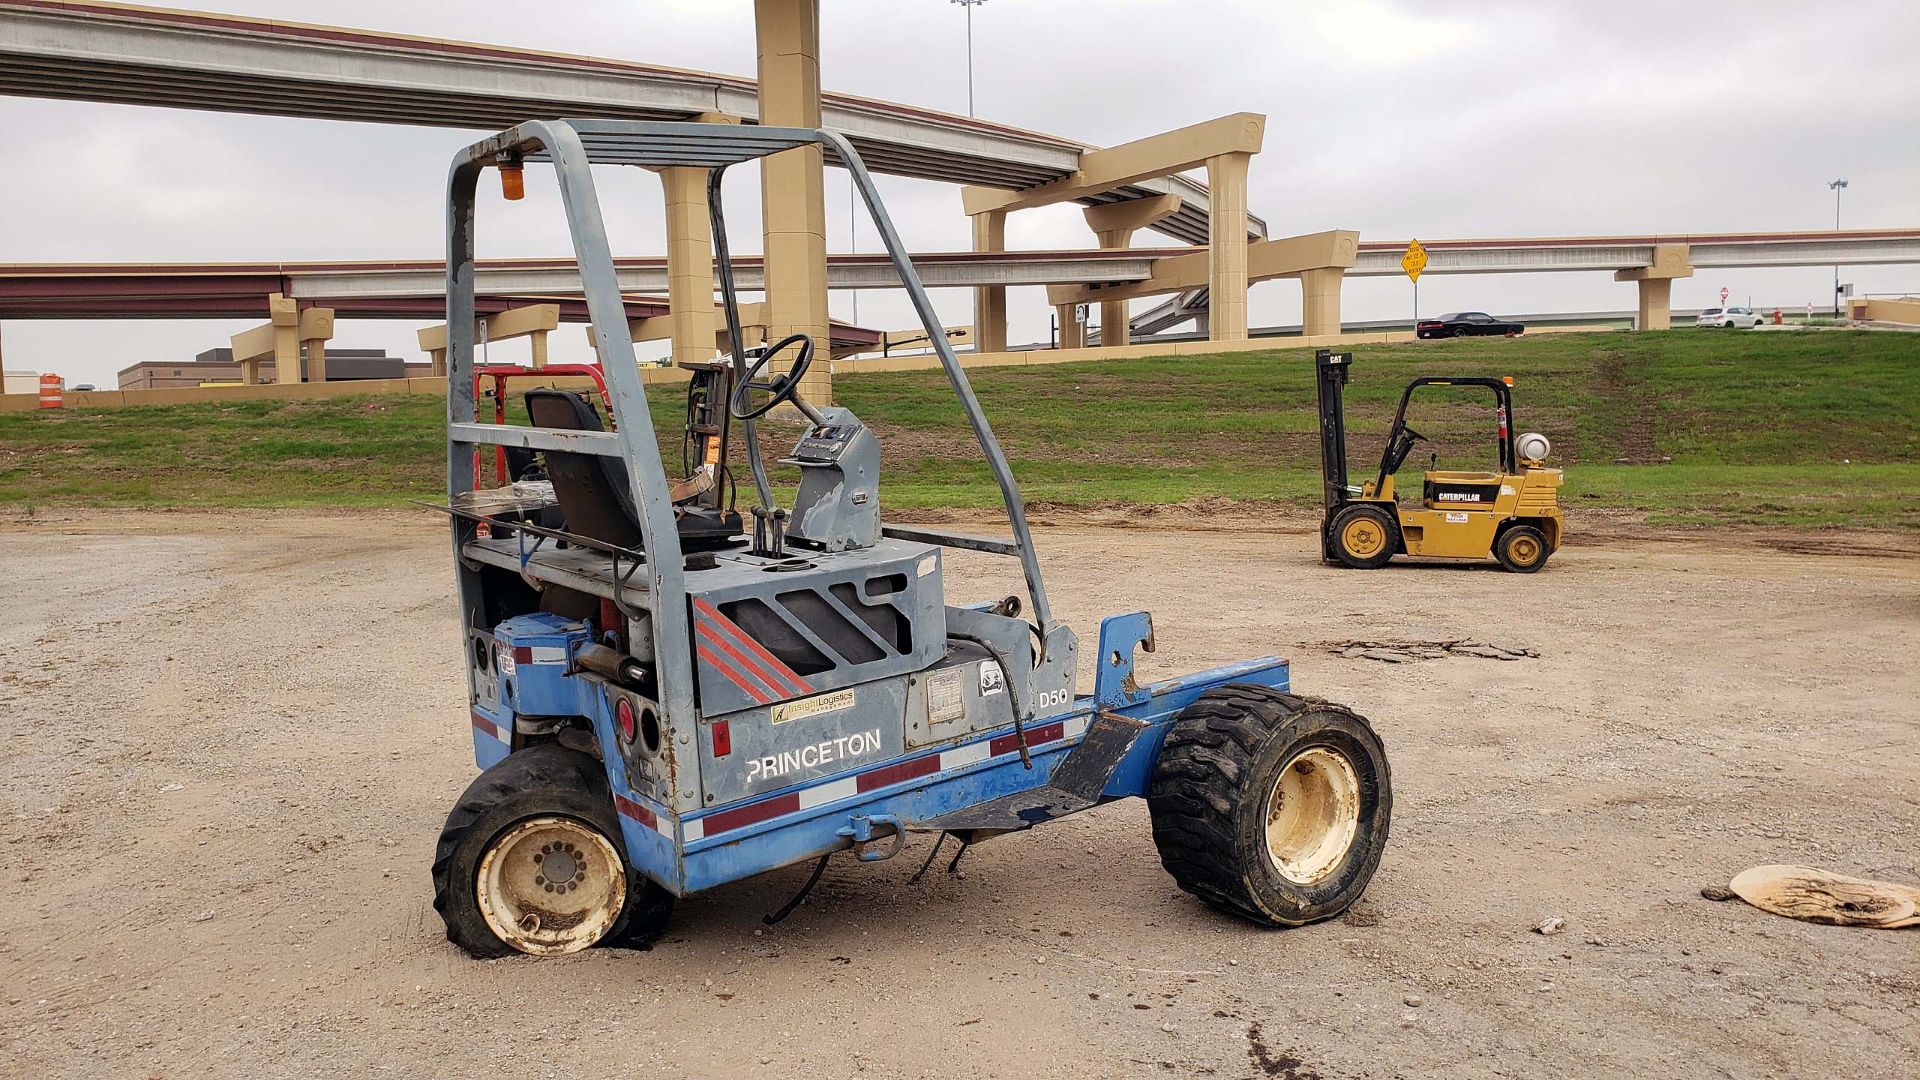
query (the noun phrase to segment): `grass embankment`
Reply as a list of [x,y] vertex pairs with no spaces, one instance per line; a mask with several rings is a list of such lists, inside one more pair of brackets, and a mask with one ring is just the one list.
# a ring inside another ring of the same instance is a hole
[[[1551,436],[1569,505],[1637,509],[1656,522],[1920,527],[1920,337],[1887,333],[1737,333],[1688,330],[1658,333],[1562,335],[1359,348],[1348,393],[1350,455],[1356,476],[1372,471],[1399,392],[1415,374],[1514,376],[1518,427]],[[1169,503],[1213,497],[1313,506],[1318,500],[1318,455],[1311,356],[1303,350],[1272,351],[977,371],[971,378],[1032,503],[1071,506]],[[433,397],[386,397],[307,402],[252,402],[0,416],[0,504],[192,506],[384,505],[441,495],[443,402]],[[836,395],[878,431],[889,459],[883,497],[894,508],[993,507],[999,499],[940,371],[840,375]],[[1442,467],[1489,468],[1492,421],[1486,391],[1439,390],[1418,399],[1409,422],[1436,442]],[[679,401],[657,394],[655,423],[677,439]],[[784,450],[788,435],[769,430],[767,441]],[[1426,446],[1408,468],[1427,466]]]

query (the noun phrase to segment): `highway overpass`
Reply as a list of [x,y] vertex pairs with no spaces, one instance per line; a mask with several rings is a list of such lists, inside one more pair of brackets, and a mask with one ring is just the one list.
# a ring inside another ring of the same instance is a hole
[[[0,0],[0,94],[245,113],[497,131],[526,120],[568,117],[687,120],[718,114],[753,120],[758,117],[757,82],[753,78],[612,59],[223,14],[58,0]],[[899,103],[821,91],[822,124],[846,135],[872,171],[953,183],[1025,189],[1071,175],[1090,146],[1070,139]],[[1091,206],[1170,193],[1181,197],[1181,211],[1151,227],[1174,239],[1201,245],[1208,241],[1209,193],[1205,184],[1179,175],[1145,180],[1077,200]],[[1265,236],[1265,224],[1249,215],[1249,235]]]

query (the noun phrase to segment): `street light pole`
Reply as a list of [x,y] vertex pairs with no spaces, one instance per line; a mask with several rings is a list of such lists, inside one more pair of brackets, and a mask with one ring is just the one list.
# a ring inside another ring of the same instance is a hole
[[[1835,195],[1835,231],[1839,231],[1841,224],[1841,192],[1848,187],[1848,181],[1844,179],[1836,179],[1828,185]],[[1840,316],[1840,269],[1837,263],[1834,268],[1833,304],[1837,321]]]
[[966,10],[966,20],[968,91],[968,116],[975,116],[974,96],[972,16],[973,8],[982,4],[987,0],[950,0],[950,2],[960,4]]

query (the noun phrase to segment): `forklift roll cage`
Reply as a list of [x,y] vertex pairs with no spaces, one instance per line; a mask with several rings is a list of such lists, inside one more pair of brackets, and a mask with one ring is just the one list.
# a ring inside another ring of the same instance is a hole
[[1422,386],[1482,386],[1493,390],[1496,399],[1498,420],[1497,442],[1501,472],[1510,474],[1517,471],[1517,461],[1512,424],[1511,389],[1503,380],[1489,377],[1417,377],[1406,386],[1399,401],[1375,483],[1375,491],[1383,490],[1386,478],[1400,470],[1417,440],[1406,426],[1406,412],[1414,392]]
[[[1349,485],[1343,389],[1349,378],[1352,354],[1322,349],[1316,354],[1317,392],[1322,444],[1324,506],[1329,516],[1358,493]],[[1498,416],[1497,443],[1501,473],[1511,474],[1519,471],[1512,417],[1511,387],[1503,380],[1489,377],[1421,377],[1411,380],[1400,397],[1372,488],[1375,493],[1386,490],[1387,479],[1401,469],[1419,437],[1406,425],[1406,412],[1415,391],[1423,386],[1481,386],[1494,391]]]
[[[862,161],[843,137],[831,131],[795,128],[569,119],[527,122],[475,144],[458,156],[450,170],[446,296],[448,303],[448,490],[452,502],[476,488],[476,450],[487,445],[586,454],[634,462],[628,474],[644,551],[613,551],[639,560],[646,582],[625,601],[646,614],[664,721],[671,731],[691,722],[695,714],[693,657],[684,646],[692,632],[682,550],[672,500],[627,327],[626,312],[590,165],[707,168],[729,332],[736,365],[743,363],[740,334],[716,193],[728,166],[814,144],[847,169],[937,354],[1000,489],[1013,536],[1010,541],[964,539],[960,546],[1019,558],[1040,642],[1048,642],[1055,627],[1022,502],[1011,468],[944,333],[936,312]],[[541,161],[554,164],[615,423],[612,431],[587,431],[480,423],[475,419],[475,209],[478,180],[487,168]],[[462,610],[478,629],[482,597],[478,577],[468,570],[459,576]],[[453,531],[456,560],[475,526],[456,517]],[[750,421],[746,440],[763,500],[767,495]],[[924,531],[897,530],[897,536],[931,539]],[[571,534],[570,541],[605,547]]]

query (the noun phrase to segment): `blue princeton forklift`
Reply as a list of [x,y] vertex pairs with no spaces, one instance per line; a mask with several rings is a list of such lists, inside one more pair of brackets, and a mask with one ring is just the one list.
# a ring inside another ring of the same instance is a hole
[[[884,861],[923,836],[929,865],[949,837],[966,847],[1129,796],[1146,797],[1161,861],[1179,886],[1213,907],[1268,926],[1299,926],[1340,914],[1365,890],[1387,842],[1391,797],[1388,759],[1371,725],[1351,709],[1291,693],[1287,661],[1262,656],[1155,683],[1136,679],[1135,652],[1155,648],[1149,613],[1105,617],[1084,695],[1077,635],[1055,619],[1012,473],[860,157],[836,132],[776,127],[568,120],[526,123],[463,149],[450,169],[448,501],[475,754],[481,772],[450,810],[432,865],[434,900],[451,941],[478,957],[563,954],[658,934],[675,898],[811,860],[813,883],[834,853]],[[1011,535],[1000,539],[889,524],[883,519],[879,440],[851,410],[805,399],[801,382],[820,345],[803,334],[746,348],[720,198],[727,167],[802,146],[818,146],[850,172],[1002,493]],[[534,162],[554,166],[603,369],[603,394],[536,387],[523,394],[528,423],[476,422],[475,189],[485,170],[498,170],[510,198]],[[729,355],[689,366],[681,477],[668,477],[644,395],[595,188],[594,165],[704,168]],[[947,597],[944,554],[954,549],[1018,559],[1027,594],[962,602]],[[785,459],[800,475],[790,508],[777,505],[759,447],[759,419],[785,406],[802,432]],[[733,460],[751,472],[750,503],[741,514]],[[496,456],[505,475],[483,486],[482,453]]]

